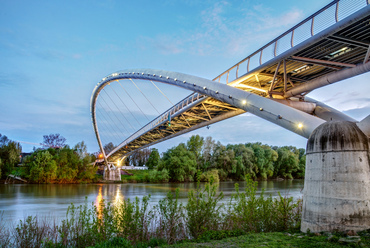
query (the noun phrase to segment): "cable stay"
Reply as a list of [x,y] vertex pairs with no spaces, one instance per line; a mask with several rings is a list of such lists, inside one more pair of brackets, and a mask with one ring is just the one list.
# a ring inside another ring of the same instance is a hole
[[[115,103],[108,94],[105,90],[104,88],[103,90],[105,93],[110,99],[116,107],[118,110],[129,124],[134,131],[136,131],[136,130],[131,123],[123,114]],[[139,125],[141,125],[132,113],[127,107],[126,104],[125,106],[134,118]],[[120,122],[123,126],[124,127],[125,127],[124,125],[117,116],[116,117]],[[108,104],[106,103],[112,112],[114,113]],[[104,102],[107,102],[104,100],[103,98]]]
[[[114,122],[112,118],[107,111],[108,118],[109,117],[114,125],[117,129],[116,132],[118,130],[117,134],[118,132],[118,134],[122,132],[120,132],[120,127],[119,129],[116,123],[117,122]],[[109,106],[108,104],[108,108],[112,111]],[[106,101],[102,98],[104,102]],[[118,120],[117,116],[116,117]],[[100,103],[99,104],[100,106]]]
[[150,101],[146,96],[135,83],[131,78],[129,79],[136,87],[146,99],[150,104],[156,111],[159,115],[160,113]]
[[[131,96],[121,84],[118,80],[117,81],[122,88],[123,88],[126,93],[134,103],[139,109],[144,116],[145,116],[148,121],[150,121],[148,117],[147,116],[137,104]],[[116,92],[115,92],[117,96],[118,96],[121,101],[122,102],[123,102],[122,100]]]
[[[118,137],[120,133],[119,131],[117,132],[118,131],[114,129],[112,125],[104,124],[106,123],[102,122],[106,128],[108,133],[115,133],[118,135],[113,135],[116,140],[114,141],[117,141],[118,139],[118,143],[119,145],[120,141],[118,138]],[[103,113],[98,109],[98,110],[100,114],[104,119],[106,122],[110,123],[105,117],[104,115],[103,117]],[[110,129],[110,131],[107,130]],[[125,136],[124,138],[126,138]],[[99,104],[100,106],[100,103]],[[109,115],[108,116],[109,118]]]

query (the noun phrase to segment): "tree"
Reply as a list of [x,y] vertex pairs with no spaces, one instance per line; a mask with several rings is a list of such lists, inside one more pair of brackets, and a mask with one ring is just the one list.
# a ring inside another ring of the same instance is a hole
[[158,150],[159,149],[153,148],[151,152],[147,162],[146,165],[150,170],[156,168],[158,165],[160,160],[160,156]]
[[253,150],[249,147],[247,147],[243,144],[239,144],[237,145],[229,145],[228,144],[227,149],[231,149],[234,151],[236,160],[237,160],[236,168],[236,172],[234,173],[233,177],[239,180],[244,180],[244,178],[245,174],[249,174],[252,178],[256,178],[256,166],[253,161],[254,161],[254,155]]
[[146,148],[139,150],[133,152],[131,155],[129,160],[132,166],[144,166],[147,162],[149,158],[151,152],[150,149]]
[[107,143],[109,144],[104,145],[104,146],[103,148],[106,155],[110,153],[115,147],[113,143],[111,142]]
[[188,141],[187,142],[186,146],[187,150],[194,153],[197,162],[198,170],[201,162],[202,147],[204,142],[204,138],[198,135],[192,135]]
[[0,157],[1,161],[0,165],[1,175],[5,176],[11,172],[16,164],[18,164],[20,161],[19,157],[22,150],[20,144],[9,139],[4,135],[0,135]]
[[275,176],[281,176],[285,178],[291,179],[293,178],[292,173],[296,172],[299,168],[299,154],[295,154],[292,150],[291,147],[280,147],[277,149],[278,157],[278,158],[274,164],[274,172]]
[[82,141],[78,143],[74,146],[73,150],[74,149],[78,155],[80,159],[84,159],[86,156],[90,156],[89,155],[87,151],[87,147],[85,143],[83,142],[85,141]]
[[213,137],[208,136],[204,141],[202,148],[203,165],[202,167],[203,170],[207,170],[210,166],[211,164],[211,160],[213,156],[216,146],[216,142],[211,138]]
[[266,145],[262,145],[262,144],[258,142],[256,143],[247,143],[246,146],[252,148],[254,153],[254,162],[256,166],[256,171],[257,177],[259,177],[263,179],[267,179],[269,177],[273,176],[274,170],[274,166],[273,162],[277,159],[278,155],[275,150],[273,150],[270,146]]
[[61,148],[65,146],[66,139],[64,137],[57,133],[57,134],[44,135],[43,138],[43,142],[44,146],[54,148]]
[[168,171],[170,177],[172,181],[182,182],[187,181],[194,181],[194,177],[196,170],[196,164],[197,166],[195,155],[194,153],[187,150],[184,143],[180,143],[179,145],[170,149],[163,154],[163,165]]
[[38,151],[35,156],[33,161],[32,162],[28,164],[29,168],[29,179],[34,182],[39,183],[47,183],[51,182],[56,179],[57,175],[57,166],[55,160],[53,160],[53,156],[50,154],[48,150],[44,150],[46,151]]
[[235,154],[233,150],[232,149],[228,149],[219,142],[217,142],[213,157],[212,158],[212,167],[215,167],[219,169],[219,176],[221,180],[225,180],[229,175],[229,174],[236,173],[236,167],[237,161],[235,158]]

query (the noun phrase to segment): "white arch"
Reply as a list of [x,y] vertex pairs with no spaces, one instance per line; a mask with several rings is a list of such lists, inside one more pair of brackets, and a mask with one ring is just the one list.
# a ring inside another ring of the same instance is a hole
[[206,95],[244,110],[276,124],[295,133],[304,137],[308,138],[314,129],[325,121],[316,117],[274,101],[230,86],[202,78],[181,73],[160,70],[148,69],[135,69],[133,70],[124,70],[113,73],[101,80],[94,89],[91,99],[91,111],[93,126],[100,148],[104,152],[97,127],[96,118],[96,100],[101,90],[109,83],[116,80],[127,79],[133,79],[150,80],[173,85]]

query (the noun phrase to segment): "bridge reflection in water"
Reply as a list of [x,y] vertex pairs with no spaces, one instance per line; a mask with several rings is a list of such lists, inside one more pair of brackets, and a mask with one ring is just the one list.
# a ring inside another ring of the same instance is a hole
[[[181,184],[115,184],[71,185],[53,185],[16,184],[8,185],[0,184],[0,209],[4,212],[3,221],[9,221],[16,222],[30,215],[36,215],[56,218],[60,220],[65,218],[67,210],[72,202],[76,207],[85,203],[85,197],[87,197],[87,202],[90,207],[92,202],[97,208],[101,207],[98,203],[103,199],[108,202],[118,202],[129,198],[133,200],[137,197],[141,198],[145,195],[151,194],[150,205],[157,204],[160,199],[164,198],[169,191],[175,191],[176,188],[180,188],[180,202],[186,202],[188,190],[195,189],[196,185],[192,183],[186,184]],[[259,193],[262,187],[266,188],[266,191],[276,196],[278,191],[288,193],[294,197],[302,197],[301,191],[303,184],[303,180],[294,180],[292,181],[283,181],[279,182],[275,181],[263,182],[259,182]],[[220,182],[219,189],[225,193],[225,199],[226,201],[234,189],[234,182]],[[243,188],[244,182],[240,182],[240,187]]]

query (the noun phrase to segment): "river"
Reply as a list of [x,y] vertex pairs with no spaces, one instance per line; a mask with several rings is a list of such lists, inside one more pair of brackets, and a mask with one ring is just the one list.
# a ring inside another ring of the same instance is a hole
[[[126,184],[0,184],[0,220],[2,215],[3,221],[12,222],[17,222],[30,215],[34,216],[47,217],[52,216],[58,219],[65,218],[68,207],[72,203],[77,206],[83,204],[87,201],[90,204],[96,204],[102,199],[115,203],[124,199],[133,199],[137,197],[141,198],[146,195],[151,194],[150,205],[156,205],[160,199],[164,198],[169,191],[174,191],[178,187],[180,191],[179,200],[185,203],[187,199],[187,195],[189,191],[196,188],[196,183],[168,183],[160,184],[138,183],[128,183]],[[296,199],[302,196],[303,180],[285,180],[283,181],[262,181],[258,182],[258,195],[264,187],[266,193],[276,196],[278,191],[284,196],[292,196]],[[235,182],[220,182],[217,189],[225,194],[223,201],[226,202],[234,191],[234,186]],[[239,182],[240,191],[244,190],[245,182]]]

